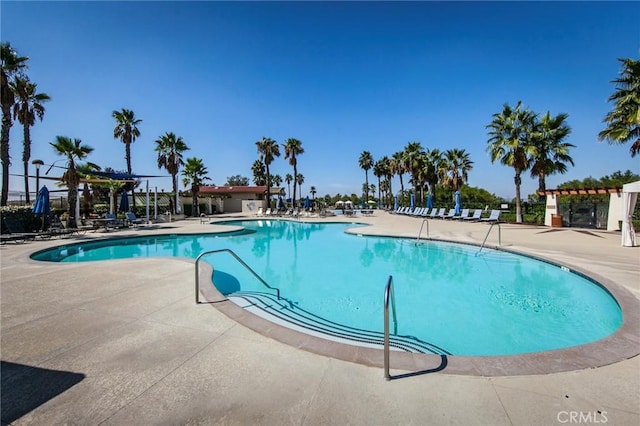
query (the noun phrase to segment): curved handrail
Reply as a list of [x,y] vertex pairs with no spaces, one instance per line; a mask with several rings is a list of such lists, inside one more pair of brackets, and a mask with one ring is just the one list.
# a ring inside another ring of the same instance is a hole
[[493,228],[494,225],[498,225],[498,245],[501,245],[501,230],[500,223],[498,222],[493,222],[490,226],[490,227],[477,253],[478,254],[481,252],[484,247],[490,233]]
[[416,245],[419,242],[423,227],[426,222],[427,226],[427,238],[429,238],[429,223],[427,218],[423,219],[416,241]]
[[[200,304],[199,297],[199,262],[202,257],[206,255],[213,254],[221,252],[227,252],[233,256],[237,261],[249,271],[264,285],[268,288],[276,291],[276,295],[279,301],[280,297],[280,289],[272,287],[261,277],[233,251],[230,249],[218,249],[203,252],[198,255],[195,261],[195,296],[196,304]],[[215,272],[215,268],[212,264],[213,271]]]
[[392,276],[389,276],[388,282],[385,288],[384,297],[384,372],[386,381],[391,379],[390,372],[389,358],[390,358],[389,317],[389,302],[391,299],[392,311],[393,309],[394,330],[394,334],[397,334],[397,323],[395,299],[393,288],[393,280]]

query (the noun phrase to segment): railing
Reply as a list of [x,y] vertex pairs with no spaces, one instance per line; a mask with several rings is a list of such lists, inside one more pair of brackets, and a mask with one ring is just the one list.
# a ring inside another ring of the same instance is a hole
[[[229,249],[219,249],[217,250],[213,250],[200,253],[196,259],[195,264],[195,296],[196,304],[200,304],[199,297],[199,262],[202,257],[206,255],[213,254],[221,252],[227,252],[232,255],[235,259],[258,279],[263,285],[272,290],[275,290],[278,301],[280,298],[280,292],[278,288],[273,288],[261,277],[233,251]],[[212,268],[215,273],[215,269],[212,264]]]
[[397,323],[395,299],[393,288],[393,280],[392,276],[389,276],[388,282],[385,288],[384,297],[384,372],[386,381],[391,379],[390,372],[390,364],[389,360],[390,356],[390,347],[389,324],[389,304],[390,300],[393,311],[394,329],[394,334],[397,334]]
[[501,229],[500,224],[499,222],[495,222],[491,224],[489,229],[477,253],[478,254],[481,252],[484,247],[490,233],[494,226],[497,225],[498,227],[498,245],[501,245]]
[[416,241],[416,245],[419,242],[423,227],[426,222],[427,226],[427,238],[429,238],[429,223],[427,218],[423,219]]

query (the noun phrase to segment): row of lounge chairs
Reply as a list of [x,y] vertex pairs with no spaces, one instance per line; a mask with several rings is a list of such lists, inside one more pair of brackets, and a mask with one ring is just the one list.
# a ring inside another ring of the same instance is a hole
[[482,215],[484,211],[483,209],[475,209],[471,214],[471,210],[467,208],[461,210],[460,214],[456,215],[455,209],[437,208],[418,208],[412,209],[408,207],[400,207],[391,213],[397,214],[430,219],[447,219],[467,221],[488,222],[499,222],[501,210],[493,209],[488,216],[484,217]]
[[9,241],[22,242],[33,241],[37,239],[48,239],[56,237],[65,237],[73,235],[80,235],[86,232],[86,228],[66,228],[56,216],[51,216],[48,229],[40,231],[31,231],[26,229],[20,221],[13,217],[2,217],[2,228],[3,228],[0,241],[3,244]]

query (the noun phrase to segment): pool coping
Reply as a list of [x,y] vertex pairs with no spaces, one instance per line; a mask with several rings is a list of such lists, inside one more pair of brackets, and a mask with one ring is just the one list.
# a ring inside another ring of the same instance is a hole
[[[601,367],[629,359],[640,354],[640,301],[630,291],[607,278],[588,270],[565,262],[561,263],[541,256],[493,245],[484,245],[488,248],[514,253],[562,267],[584,276],[607,291],[616,301],[622,310],[623,323],[615,333],[594,342],[567,348],[516,355],[497,356],[434,355],[391,351],[390,369],[406,371],[391,377],[399,378],[408,376],[440,372],[447,374],[477,376],[509,376],[549,374]],[[291,346],[320,355],[374,367],[384,368],[383,349],[371,348],[346,344],[303,333],[267,320],[244,309],[228,299],[212,285],[200,287],[201,303],[208,303],[235,321],[261,334]],[[210,283],[212,270],[205,262],[198,271],[201,281]],[[394,235],[367,235],[360,226],[357,232],[344,231],[353,235],[405,238]],[[468,245],[480,247],[477,243],[430,238],[434,241]]]

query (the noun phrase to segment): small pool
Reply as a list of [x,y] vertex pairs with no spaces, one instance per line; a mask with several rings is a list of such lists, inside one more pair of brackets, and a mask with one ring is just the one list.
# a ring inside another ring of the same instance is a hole
[[[388,237],[365,237],[343,231],[362,225],[339,223],[306,223],[282,220],[225,221],[229,225],[244,227],[244,231],[217,235],[172,235],[106,240],[68,245],[35,253],[32,259],[59,262],[82,262],[124,258],[166,256],[195,258],[204,250],[231,249],[258,273],[270,286],[278,288],[287,310],[303,312],[342,329],[380,333],[383,327],[382,295],[389,275],[393,276],[397,308],[397,334],[410,338],[432,349],[433,353],[480,356],[521,354],[565,348],[593,342],[614,333],[622,324],[622,311],[614,298],[599,284],[564,267],[505,251],[485,249],[479,254],[477,246],[429,241],[416,245],[413,240]],[[206,256],[203,260],[215,265],[214,279],[220,292],[228,296],[273,294],[227,253]]]

